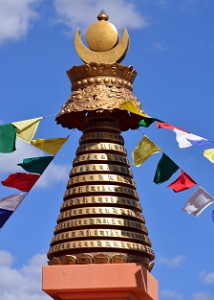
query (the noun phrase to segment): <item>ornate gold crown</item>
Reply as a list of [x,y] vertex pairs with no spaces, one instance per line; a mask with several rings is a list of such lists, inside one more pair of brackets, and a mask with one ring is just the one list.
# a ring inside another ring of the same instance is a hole
[[79,88],[83,88],[89,85],[107,85],[109,86],[124,87],[132,90],[133,88],[132,82],[133,83],[137,74],[136,70],[131,66],[127,67],[127,66],[116,63],[111,64],[103,63],[93,62],[79,66],[75,66],[67,71],[68,76],[72,84],[72,91],[76,90]]

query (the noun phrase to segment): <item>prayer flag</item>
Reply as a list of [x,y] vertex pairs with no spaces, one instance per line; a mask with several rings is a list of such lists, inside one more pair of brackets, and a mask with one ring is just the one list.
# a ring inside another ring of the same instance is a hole
[[30,190],[39,178],[41,176],[37,174],[21,173],[15,173],[10,175],[9,176],[9,177],[3,181],[1,181],[2,185],[5,186],[12,188],[15,188],[21,191],[25,192],[29,192]]
[[191,133],[167,123],[156,123],[157,127],[160,128],[170,129],[176,133],[176,139],[180,148],[183,149],[189,147],[193,145],[197,145],[199,146],[204,145],[204,143],[210,144],[208,143],[211,142],[204,138]]
[[208,206],[214,202],[214,201],[213,197],[206,192],[203,188],[199,186],[193,194],[188,200],[183,209],[185,211],[189,214],[194,214],[196,217],[200,215]]
[[214,223],[214,209],[212,212],[212,220]]
[[210,149],[206,149],[203,153],[203,154],[210,162],[214,163],[214,149],[212,148]]
[[27,194],[14,194],[0,199],[0,228],[2,228],[5,223],[11,215],[16,209],[22,201],[26,195]]
[[57,138],[45,139],[41,139],[37,138],[36,140],[32,140],[31,143],[34,146],[40,149],[49,154],[55,155],[60,149],[63,145],[68,139],[68,137],[66,138]]
[[143,117],[145,118],[138,122],[140,123],[137,123],[141,126],[148,128],[154,121],[162,122],[164,122],[160,120],[155,118],[147,117]]
[[121,104],[120,103],[120,107],[132,113],[143,116],[148,116],[146,117],[151,118],[145,113],[140,111],[134,103],[133,101],[127,101],[125,102]]
[[0,125],[0,152],[3,153],[10,153],[16,150],[15,146],[16,138],[16,128],[11,124],[7,124],[3,125]]
[[157,153],[163,151],[154,143],[145,135],[144,136],[133,151],[132,154],[133,162],[136,167],[138,167],[147,159],[154,153]]
[[18,122],[14,122],[12,123],[17,129],[17,137],[28,143],[30,143],[34,136],[38,127],[39,123],[43,118],[44,117],[38,117],[40,118],[36,118],[22,121]]
[[177,129],[172,130],[176,133],[176,139],[179,145],[179,147],[183,149],[189,147],[193,145],[189,140],[193,141],[197,141],[199,143],[204,140],[205,141],[207,142],[209,140],[207,140],[202,137],[195,135],[191,133],[187,133]]
[[22,161],[24,162],[17,165],[21,166],[25,171],[29,172],[42,174],[44,171],[48,166],[53,159],[55,157],[51,156],[42,156],[44,157],[39,157],[27,158]]
[[160,184],[168,180],[179,168],[168,156],[163,153],[161,158],[159,161],[156,171],[154,179],[154,181],[156,184]]
[[186,132],[188,132],[184,130],[174,126],[175,125],[173,125],[166,123],[156,123],[156,126],[161,129],[165,129],[174,130],[176,128],[182,131]]
[[181,173],[177,179],[169,185],[166,187],[171,188],[172,188],[175,193],[180,192],[191,188],[197,184],[191,177],[182,170]]
[[188,138],[187,140],[194,146],[205,147],[211,144],[212,144],[214,143],[206,139],[198,140],[191,140]]

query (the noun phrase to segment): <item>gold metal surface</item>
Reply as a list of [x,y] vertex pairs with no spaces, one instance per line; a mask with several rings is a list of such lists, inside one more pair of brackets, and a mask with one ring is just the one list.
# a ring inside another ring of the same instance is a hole
[[124,164],[130,166],[130,164],[127,158],[123,156],[114,154],[110,154],[102,153],[103,154],[97,153],[88,153],[90,154],[85,154],[77,156],[74,160],[73,163],[74,167],[76,164],[83,163],[93,161],[98,161],[96,162],[103,161],[108,161],[108,163],[119,163]]
[[116,27],[111,23],[106,21],[107,20],[101,20],[99,21],[94,23],[87,29],[86,34],[86,41],[90,49],[96,52],[105,52],[110,50],[117,44],[119,37]]
[[107,122],[95,121],[88,124],[89,123],[87,123],[83,132],[85,133],[86,132],[90,130],[91,131],[93,131],[95,129],[102,129],[114,131],[117,133],[120,133],[121,131],[118,124],[117,123]]
[[109,230],[103,229],[97,228],[99,229],[88,229],[69,231],[65,233],[62,233],[55,235],[51,242],[51,246],[58,242],[65,241],[71,239],[84,238],[84,237],[88,238],[88,237],[92,238],[97,238],[101,237],[108,238],[122,238],[132,240],[136,240],[141,241],[148,245],[149,246],[151,246],[151,243],[148,237],[142,234],[130,231],[118,230]]
[[64,195],[64,199],[70,198],[70,197],[78,195],[86,194],[86,195],[91,193],[95,195],[102,193],[107,193],[113,195],[127,195],[137,199],[139,198],[137,192],[133,189],[132,189],[118,185],[108,185],[104,184],[106,185],[85,185],[76,187],[72,187],[67,190]]
[[126,151],[125,147],[122,146],[118,144],[112,143],[89,143],[81,145],[77,148],[76,155],[79,155],[84,152],[84,153],[87,152],[97,150],[108,150],[112,152],[110,153],[114,153],[116,152],[120,153],[120,151],[123,156],[127,155],[127,151]]
[[[62,115],[67,114],[73,112],[78,112],[85,111],[83,112],[101,110],[117,109],[121,110],[120,106],[128,100],[133,101],[136,106],[140,108],[138,109],[143,112],[141,107],[139,104],[138,99],[134,96],[132,92],[128,87],[128,81],[127,83],[127,87],[120,87],[112,86],[111,84],[107,85],[102,85],[102,78],[98,77],[93,85],[89,85],[86,80],[85,87],[74,90],[71,95],[63,106],[60,112],[55,119],[59,120]],[[142,116],[134,115],[139,119],[138,123],[142,118]]]
[[136,186],[135,182],[130,177],[118,175],[111,174],[107,174],[99,173],[101,174],[84,175],[74,176],[68,181],[67,186],[69,188],[75,185],[83,183],[85,184],[87,182],[89,185],[92,181],[92,183],[97,182],[100,184],[105,184],[109,182],[113,182],[115,184],[122,183],[132,187],[135,188]]
[[[108,51],[96,52],[89,49],[83,44],[81,40],[80,31],[78,30],[76,31],[75,38],[74,42],[76,51],[79,56],[82,60],[83,62],[88,63],[92,62],[103,63],[110,63],[121,62],[125,56],[128,50],[129,46],[129,36],[127,31],[124,27],[123,35],[121,39],[117,45]],[[114,43],[115,39],[115,33],[113,39],[114,40],[109,39],[108,47]],[[99,47],[99,51],[103,48],[105,47],[100,44]],[[108,32],[105,34],[109,36]],[[99,32],[99,37],[97,38],[100,38],[100,34]]]
[[84,196],[86,197],[71,198],[73,199],[66,200],[62,203],[61,210],[62,211],[66,208],[68,208],[78,206],[85,206],[85,207],[91,204],[112,204],[110,205],[116,204],[121,206],[122,207],[127,206],[133,209],[137,209],[138,211],[142,212],[142,209],[139,202],[136,200],[131,199],[126,197],[119,197],[111,196],[113,197],[107,196]]
[[[137,74],[136,70],[131,66],[127,66],[116,63],[109,64],[105,63],[90,62],[90,63],[72,67],[71,69],[66,72],[73,86],[72,91],[85,86],[97,84],[113,86],[124,87],[131,89],[131,86],[133,83]],[[106,78],[110,78],[110,81],[102,81]],[[138,107],[140,104],[138,101]],[[100,80],[96,79],[100,78]]]
[[151,259],[154,259],[154,253],[152,249],[148,246],[133,242],[129,242],[118,240],[112,240],[109,239],[105,240],[82,240],[71,242],[60,243],[56,245],[51,247],[49,250],[48,255],[50,255],[53,253],[62,252],[68,250],[72,250],[88,248],[94,249],[92,248],[114,249],[118,249],[129,250],[146,253]]
[[145,220],[141,213],[129,209],[114,207],[86,207],[88,208],[82,207],[84,208],[71,209],[61,213],[58,217],[57,222],[64,221],[73,217],[80,217],[78,216],[84,217],[90,215],[95,215],[98,217],[108,215],[121,216],[125,217],[126,216],[130,218],[135,218],[144,223],[145,223]]
[[110,140],[112,142],[117,141],[115,142],[119,142],[118,143],[123,145],[124,144],[124,140],[123,138],[120,134],[105,132],[89,132],[91,133],[86,133],[81,136],[80,141],[79,139],[80,144],[89,140]]
[[107,173],[114,172],[114,174],[122,174],[128,176],[133,177],[133,175],[130,169],[130,168],[114,164],[84,164],[86,165],[81,165],[73,168],[70,173],[70,178],[72,175],[84,173],[89,173],[93,172],[93,173],[106,171],[105,172]]
[[98,225],[101,226],[101,225],[111,227],[120,227],[124,229],[122,230],[126,230],[123,228],[126,227],[140,230],[141,232],[145,234],[149,234],[145,225],[139,221],[129,219],[121,218],[115,218],[92,217],[90,218],[84,218],[72,219],[68,221],[60,222],[60,223],[56,225],[54,233],[55,232],[56,233],[63,230],[64,231],[71,230],[71,228],[81,227]]

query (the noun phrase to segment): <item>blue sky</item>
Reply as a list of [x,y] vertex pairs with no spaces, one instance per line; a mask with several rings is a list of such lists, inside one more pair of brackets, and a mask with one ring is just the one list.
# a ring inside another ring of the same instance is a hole
[[[74,65],[82,64],[74,49],[73,40],[76,29],[81,28],[83,41],[86,28],[95,21],[101,9],[106,10],[110,21],[116,26],[120,34],[124,25],[127,29],[131,40],[130,49],[122,64],[134,66],[138,73],[134,86],[134,94],[140,101],[147,114],[213,141],[214,120],[213,116],[214,84],[214,0],[140,0],[136,1],[116,0],[57,0],[53,1],[31,0],[2,0],[0,4],[0,122],[4,124],[58,113],[70,94],[70,83],[65,72]],[[157,129],[154,124],[149,127],[123,133],[140,199],[156,258],[152,274],[159,282],[159,300],[214,300],[214,242],[214,224],[210,218],[214,205],[210,206],[197,218],[184,212],[183,207],[196,188],[176,194],[165,186],[178,177],[179,171],[166,183],[155,185],[153,179],[160,154],[154,155],[139,168],[133,166],[131,153],[145,133],[152,140],[181,168],[210,194],[214,197],[214,166],[203,155],[203,149],[192,147],[182,150],[178,147],[173,131]],[[46,264],[46,255],[56,222],[72,163],[81,133],[77,130],[71,131],[56,125],[53,115],[41,121],[36,136],[42,138],[71,136],[57,155],[51,164],[0,233],[0,294],[4,300],[37,300],[50,299],[41,290],[41,266]],[[43,155],[39,150],[18,141],[16,153],[8,155],[0,155],[0,180],[6,179],[9,174],[18,170],[15,165],[24,157]],[[15,192],[3,186],[0,188],[1,198]]]

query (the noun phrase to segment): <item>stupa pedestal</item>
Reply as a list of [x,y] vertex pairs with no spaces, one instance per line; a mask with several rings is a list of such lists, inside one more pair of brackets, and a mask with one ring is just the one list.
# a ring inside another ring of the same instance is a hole
[[78,300],[82,299],[87,300],[91,299],[102,300],[158,300],[158,281],[140,264],[134,263],[126,264],[123,263],[119,264],[101,264],[79,265],[56,265],[43,267],[43,271],[42,290],[55,300]]

